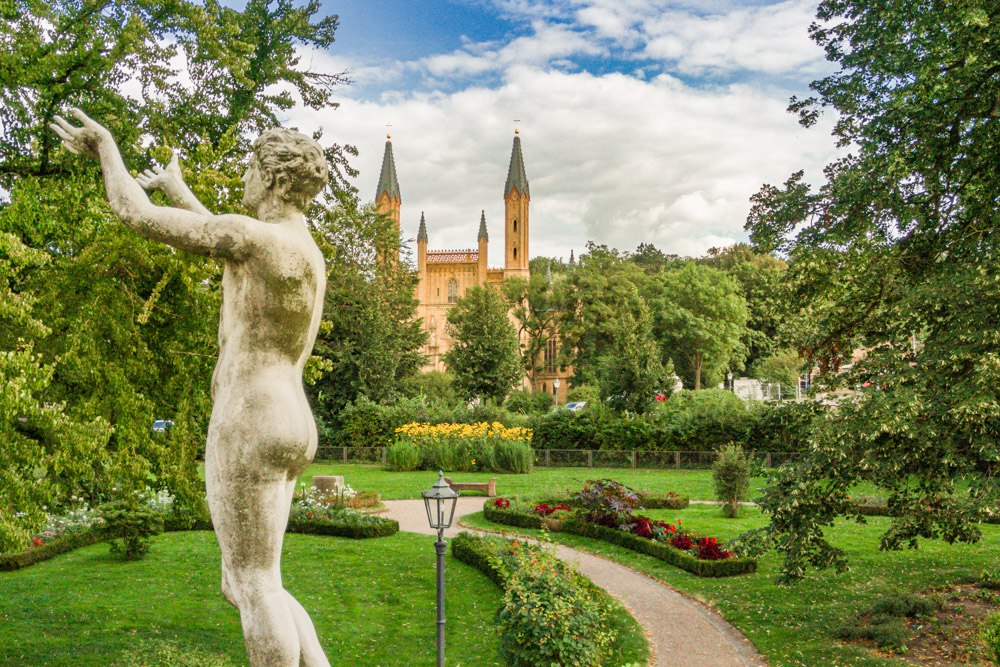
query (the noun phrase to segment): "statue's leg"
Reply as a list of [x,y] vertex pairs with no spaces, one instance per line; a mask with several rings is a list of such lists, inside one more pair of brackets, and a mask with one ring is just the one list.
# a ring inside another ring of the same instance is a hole
[[209,489],[209,501],[223,560],[223,594],[239,608],[249,662],[252,667],[298,667],[300,663],[300,644],[297,623],[279,575],[281,547],[288,511],[286,483],[285,478],[262,480],[257,474],[242,476],[217,475]]
[[[330,664],[320,644],[310,617],[303,607],[291,594],[286,591],[287,603],[292,615],[298,633],[301,651],[301,667],[329,667]],[[296,481],[294,477],[287,485],[287,500],[286,507],[290,507],[293,497]]]

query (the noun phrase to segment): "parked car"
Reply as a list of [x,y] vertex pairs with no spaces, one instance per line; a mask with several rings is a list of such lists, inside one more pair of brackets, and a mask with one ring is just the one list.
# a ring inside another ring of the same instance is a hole
[[152,431],[157,432],[165,432],[169,431],[172,427],[174,423],[172,420],[155,420],[152,427]]
[[564,405],[563,409],[574,412],[578,412],[585,408],[588,402],[584,401],[577,401],[575,402],[571,402]]

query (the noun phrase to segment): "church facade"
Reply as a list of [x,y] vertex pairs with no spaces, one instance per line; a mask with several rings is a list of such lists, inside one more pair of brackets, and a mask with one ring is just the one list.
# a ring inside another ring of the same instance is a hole
[[[447,315],[450,308],[473,287],[489,285],[498,287],[506,279],[514,277],[529,279],[530,197],[519,132],[515,130],[507,177],[503,192],[504,206],[504,267],[488,267],[489,235],[484,211],[480,215],[476,247],[461,249],[429,249],[426,216],[421,212],[417,241],[417,264],[418,282],[415,295],[418,302],[417,316],[422,319],[429,340],[421,351],[427,358],[423,371],[446,371],[443,355],[452,347],[447,327]],[[375,201],[377,210],[391,218],[399,229],[402,200],[392,150],[391,136],[387,136]],[[551,394],[555,392],[553,381],[558,377],[565,379],[569,374],[559,370],[555,363],[554,339],[536,379],[536,388]]]

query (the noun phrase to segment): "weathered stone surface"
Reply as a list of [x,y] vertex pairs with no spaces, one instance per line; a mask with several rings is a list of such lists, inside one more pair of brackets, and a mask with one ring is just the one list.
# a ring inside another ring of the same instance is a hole
[[[285,129],[268,130],[257,140],[245,179],[244,207],[254,215],[214,215],[201,205],[183,182],[176,161],[132,179],[108,130],[77,110],[72,111],[83,127],[77,127],[57,116],[52,128],[71,151],[99,157],[110,205],[125,225],[147,237],[193,252],[225,260],[218,360],[212,380],[213,409],[209,426],[205,467],[207,496],[222,555],[222,589],[226,598],[239,609],[249,662],[253,667],[328,667],[308,614],[282,586],[280,567],[281,548],[296,478],[313,458],[317,444],[317,430],[301,383],[303,367],[311,352],[320,321],[325,285],[325,261],[305,225],[303,211],[327,179],[327,167],[321,148],[311,138]],[[175,207],[159,207],[150,202],[143,188],[163,190]]]
[[318,492],[326,494],[338,494],[344,491],[345,485],[344,476],[314,476],[312,479],[312,485]]

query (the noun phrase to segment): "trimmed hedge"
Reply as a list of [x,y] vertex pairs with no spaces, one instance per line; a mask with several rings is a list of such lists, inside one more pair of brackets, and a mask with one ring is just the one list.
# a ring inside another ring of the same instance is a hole
[[14,553],[0,554],[0,571],[12,571],[21,569],[52,558],[58,555],[86,546],[104,541],[108,538],[103,532],[93,529],[65,535],[41,546],[30,548],[24,551]]
[[494,504],[495,500],[491,499],[485,502],[483,510],[484,516],[487,520],[497,523],[530,529],[540,529],[542,526],[542,518],[534,513],[526,513],[508,509],[502,509],[496,508]]
[[[50,559],[61,554],[108,540],[109,538],[105,531],[98,529],[91,529],[62,536],[46,544],[15,553],[0,554],[0,571],[15,571]],[[365,539],[391,536],[399,531],[398,521],[381,517],[367,516],[365,525],[355,525],[339,524],[329,521],[289,522],[287,532],[299,534],[309,534],[342,537],[354,539]],[[177,532],[187,530],[214,530],[211,521],[206,519],[178,522],[165,521],[165,532]]]
[[484,542],[464,530],[450,541],[450,545],[453,557],[481,571],[499,587],[503,588],[505,584],[504,572],[491,552],[485,546]]
[[633,491],[638,497],[640,506],[647,509],[667,509],[678,510],[688,508],[690,501],[689,496],[678,494],[656,494],[640,490]]
[[651,556],[702,577],[723,577],[754,573],[757,569],[757,560],[748,558],[733,558],[721,560],[702,560],[664,543],[653,541],[630,533],[588,522],[569,519],[562,522],[561,531],[606,541]]

